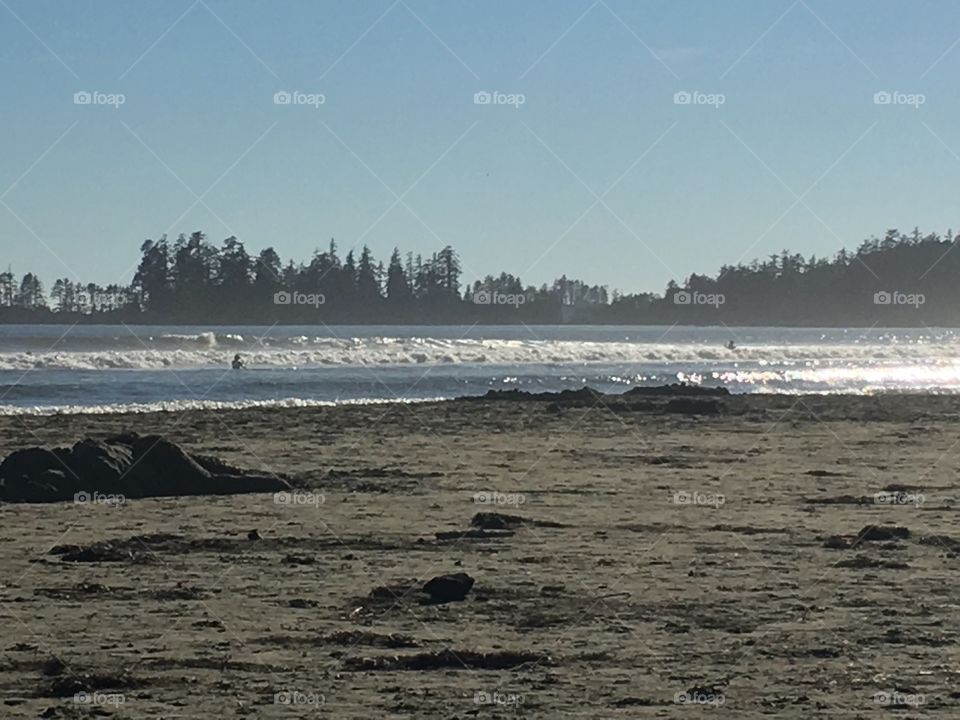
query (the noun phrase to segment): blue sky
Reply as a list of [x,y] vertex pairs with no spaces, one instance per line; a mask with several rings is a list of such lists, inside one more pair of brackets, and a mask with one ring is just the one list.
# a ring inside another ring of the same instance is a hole
[[[956,189],[960,180],[960,43],[960,5],[950,0],[735,0],[723,3],[705,0],[353,0],[349,1],[169,0],[164,2],[0,0],[0,263],[38,272],[48,283],[61,276],[103,283],[129,282],[143,239],[203,229],[216,243],[234,233],[253,251],[272,244],[284,258],[303,259],[334,236],[343,249],[366,242],[384,260],[395,245],[426,254],[450,243],[461,252],[467,280],[506,269],[537,285],[563,273],[621,289],[661,291],[668,280],[783,249],[826,255],[888,229],[959,230]],[[277,91],[324,95],[323,105],[275,105]],[[479,90],[524,95],[523,105],[473,103]],[[74,93],[123,94],[124,104],[74,104]],[[675,92],[723,95],[723,104],[675,104]],[[893,104],[875,104],[875,92],[902,93]]]

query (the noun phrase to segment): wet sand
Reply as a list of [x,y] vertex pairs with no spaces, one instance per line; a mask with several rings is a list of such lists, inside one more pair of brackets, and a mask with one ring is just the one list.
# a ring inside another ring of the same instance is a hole
[[[960,615],[957,456],[960,398],[883,395],[879,397],[732,397],[719,400],[716,415],[690,415],[650,399],[631,403],[480,402],[92,417],[0,418],[0,455],[30,445],[62,445],[127,429],[163,435],[190,448],[242,466],[301,477],[305,486],[278,502],[273,495],[144,499],[121,504],[0,505],[1,717],[465,718],[514,716],[530,718],[877,717],[901,706],[908,717],[951,717],[960,712]],[[465,571],[477,581],[464,603],[421,604],[419,588],[430,576]],[[477,512],[494,511],[536,520],[487,537],[459,536]],[[121,556],[104,562],[74,562],[54,546],[80,546],[114,539]],[[860,534],[868,525],[900,526],[905,532]]]

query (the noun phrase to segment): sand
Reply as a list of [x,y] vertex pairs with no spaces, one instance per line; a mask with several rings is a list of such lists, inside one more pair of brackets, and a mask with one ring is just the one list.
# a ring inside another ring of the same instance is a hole
[[[55,445],[127,429],[162,433],[191,450],[213,454],[239,465],[303,477],[309,486],[280,503],[271,495],[131,500],[123,504],[0,505],[0,697],[0,717],[474,718],[876,717],[902,705],[908,717],[955,717],[960,701],[958,551],[957,429],[960,399],[885,395],[881,397],[737,397],[721,400],[719,415],[666,414],[656,401],[608,407],[608,403],[480,402],[121,416],[0,419],[0,453],[36,444]],[[466,571],[476,582],[465,602],[424,606],[418,588],[432,575]],[[503,512],[535,520],[504,537],[436,539],[436,533],[468,530],[475,512]],[[70,562],[50,549],[116,539],[125,556],[109,562]],[[857,541],[861,529],[871,524],[907,527],[909,537]],[[76,701],[75,690],[98,691]]]

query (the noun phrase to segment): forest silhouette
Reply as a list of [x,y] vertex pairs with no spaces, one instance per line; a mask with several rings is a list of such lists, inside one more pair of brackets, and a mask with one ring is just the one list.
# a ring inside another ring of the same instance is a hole
[[0,323],[251,324],[663,324],[803,326],[955,326],[960,324],[960,253],[954,251],[960,236],[889,231],[881,238],[869,238],[854,251],[841,250],[832,259],[802,256],[788,251],[746,264],[724,266],[713,276],[692,274],[682,283],[671,281],[662,294],[644,292],[629,294],[565,277],[536,288],[507,272],[465,284],[458,254],[449,245],[428,257],[394,250],[386,264],[375,259],[367,246],[340,257],[334,241],[306,262],[283,261],[271,246],[252,256],[235,236],[216,247],[202,232],[143,242],[139,265],[129,285],[84,284],[67,278],[56,279],[47,293],[39,276],[30,271],[18,279],[11,270],[0,274]]

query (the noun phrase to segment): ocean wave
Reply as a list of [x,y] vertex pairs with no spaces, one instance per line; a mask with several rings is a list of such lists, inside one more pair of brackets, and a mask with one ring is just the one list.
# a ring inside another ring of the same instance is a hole
[[93,415],[138,414],[168,412],[178,413],[193,410],[240,410],[262,408],[294,408],[327,407],[349,405],[402,404],[415,404],[441,401],[450,398],[437,397],[412,399],[400,398],[392,398],[333,400],[320,400],[293,398],[262,400],[220,401],[204,400],[183,400],[140,403],[91,405],[69,405],[22,407],[7,405],[0,405],[0,416],[12,416]]
[[946,366],[960,364],[960,343],[921,343],[771,344],[743,346],[731,351],[719,345],[622,342],[405,338],[380,337],[339,339],[298,337],[280,340],[246,341],[243,336],[202,333],[194,335],[165,335],[147,338],[137,347],[38,352],[0,352],[0,370],[118,370],[225,367],[235,351],[243,355],[248,368],[304,368],[330,366],[439,365],[462,364],[487,365],[585,365],[603,363],[674,364],[814,368],[821,365],[861,367],[877,365],[928,364]]

